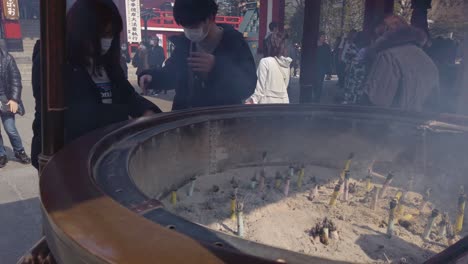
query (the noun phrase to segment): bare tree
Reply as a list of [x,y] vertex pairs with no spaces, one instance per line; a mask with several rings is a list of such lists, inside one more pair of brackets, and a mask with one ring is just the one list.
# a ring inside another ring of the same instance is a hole
[[[321,14],[321,26],[320,24],[321,31],[325,32],[332,43],[333,41],[344,32],[348,32],[352,29],[361,30],[364,16],[364,0],[328,0],[326,1],[322,1]],[[302,34],[304,15],[304,0],[289,0],[287,8],[287,13],[289,17],[287,22],[291,37],[294,42],[300,43],[302,39]]]
[[409,22],[411,18],[412,10],[412,1],[410,0],[400,0],[396,2],[395,9],[395,13],[400,16],[404,18]]
[[219,13],[220,15],[229,16],[240,16],[240,11],[239,6],[241,2],[245,2],[242,0],[221,0],[223,1],[218,1],[219,9]]

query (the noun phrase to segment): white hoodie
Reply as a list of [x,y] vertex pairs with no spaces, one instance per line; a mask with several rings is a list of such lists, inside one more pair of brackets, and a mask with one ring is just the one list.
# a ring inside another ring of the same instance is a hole
[[257,71],[258,80],[255,92],[251,97],[254,104],[285,104],[289,103],[289,98],[287,90],[289,84],[290,74],[290,66],[292,59],[288,57],[267,57],[262,59],[259,64]]

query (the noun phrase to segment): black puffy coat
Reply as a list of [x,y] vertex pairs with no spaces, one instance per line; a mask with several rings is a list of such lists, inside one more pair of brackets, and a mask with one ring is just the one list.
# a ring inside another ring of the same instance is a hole
[[[106,69],[109,77],[113,84],[113,104],[101,104],[101,97],[95,84],[86,70],[82,68],[67,65],[65,69],[65,85],[67,109],[65,113],[65,139],[67,143],[87,133],[99,128],[104,127],[117,122],[128,120],[129,117],[141,117],[146,110],[151,110],[157,113],[161,111],[158,107],[136,93],[131,85],[127,80],[123,71],[120,67],[109,67]],[[37,41],[34,50],[33,57],[32,82],[33,94],[36,102],[35,113],[35,118],[33,122],[33,136],[31,150],[31,157],[33,166],[38,168],[38,156],[41,151],[41,107],[40,58],[39,54],[40,46],[40,41]]]
[[21,100],[22,85],[21,80],[21,75],[19,70],[13,57],[7,52],[0,48],[0,94],[5,94],[8,100],[12,100],[16,102],[20,102]]
[[207,80],[202,84],[194,78],[193,72],[188,68],[187,59],[190,55],[191,43],[185,36],[178,36],[171,39],[175,44],[175,49],[172,55],[166,62],[164,67],[159,70],[149,70],[141,73],[140,76],[146,74],[152,74],[151,90],[168,90],[175,89],[176,93],[173,105],[173,110],[178,110],[196,107],[202,107],[240,104],[246,99],[252,95],[256,87],[257,78],[255,62],[251,52],[241,33],[237,31],[232,27],[227,25],[218,25],[224,29],[223,37],[213,54],[216,59],[214,67]]
[[103,104],[101,96],[97,87],[86,69],[77,66],[67,65],[65,69],[65,85],[67,110],[65,112],[65,139],[66,143],[94,130],[119,122],[127,120],[131,117],[136,118],[141,117],[145,111],[150,110],[156,113],[162,112],[158,107],[135,92],[133,86],[128,82],[120,65],[106,67],[107,74],[112,83],[112,104]]

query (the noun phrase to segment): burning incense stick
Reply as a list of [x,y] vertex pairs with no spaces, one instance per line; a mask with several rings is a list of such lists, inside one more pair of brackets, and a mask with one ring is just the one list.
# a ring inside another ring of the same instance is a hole
[[251,183],[250,186],[252,190],[255,190],[257,186],[257,178],[255,174],[251,179]]
[[244,237],[244,222],[243,213],[244,205],[242,202],[238,202],[236,208],[237,218],[238,236],[240,237]]
[[330,238],[333,240],[339,240],[339,236],[337,228],[335,224],[331,219],[328,223],[329,230],[330,234]]
[[403,204],[406,198],[407,192],[398,191],[395,198],[397,198],[398,202],[398,203],[397,207],[396,212],[397,215],[401,216],[403,215],[405,210],[404,209],[404,204]]
[[432,189],[428,187],[427,189],[426,187],[425,193],[422,204],[421,205],[419,209],[421,213],[421,215],[426,206],[429,201],[429,199],[431,195]]
[[177,190],[175,189],[173,189],[171,193],[171,203],[172,205],[176,205],[177,203]]
[[439,230],[438,229],[439,236],[444,237],[446,236],[447,232],[447,224],[449,217],[448,212],[444,212],[443,216],[442,214],[442,219],[440,223],[438,224]]
[[395,213],[398,202],[397,199],[392,199],[390,203],[389,218],[388,224],[387,233],[388,238],[392,238],[394,232],[395,220]]
[[435,221],[439,214],[439,211],[436,209],[434,209],[428,219],[428,223],[426,226],[425,230],[423,234],[423,239],[425,240],[429,240],[429,238],[432,228],[434,225]]
[[290,187],[291,177],[292,176],[288,176],[286,179],[286,180],[284,188],[283,193],[285,196],[286,197],[288,196]]
[[329,229],[328,227],[324,227],[322,233],[321,238],[321,242],[325,245],[329,245]]
[[394,178],[394,175],[391,173],[390,172],[387,176],[387,177],[383,185],[382,189],[380,193],[380,198],[385,198],[386,192],[388,188],[392,182]]
[[455,230],[455,234],[460,234],[463,228],[464,216],[465,212],[466,196],[463,192],[459,195],[458,202],[458,207],[456,223]]
[[366,191],[368,192],[372,190],[372,177],[370,173],[370,168],[368,171],[368,174],[365,179],[366,181]]
[[260,173],[259,189],[260,192],[263,192],[265,188],[266,179],[265,172],[262,170]]
[[343,200],[346,201],[348,201],[349,197],[349,188],[350,172],[348,171],[345,172],[344,187]]
[[379,200],[379,196],[380,190],[377,186],[375,186],[373,192],[372,202],[371,205],[371,209],[375,211],[377,209],[377,205]]
[[301,167],[300,172],[299,170],[299,175],[297,183],[297,188],[300,189],[302,188],[303,181],[305,173],[305,168],[304,163]]
[[329,204],[332,207],[336,205],[336,202],[340,192],[341,187],[343,183],[341,180],[340,180],[338,184],[335,186],[334,191],[332,194]]
[[191,197],[193,196],[194,188],[195,188],[196,176],[193,176],[190,180],[190,185],[188,193],[188,196]]
[[344,170],[347,171],[351,170],[350,169],[351,164],[354,157],[354,153],[352,151],[349,155],[348,160],[346,162]]
[[318,185],[316,184],[314,184],[314,186],[311,190],[309,194],[308,200],[309,199],[311,201],[312,201],[316,198],[318,197]]
[[282,177],[280,173],[278,172],[276,173],[275,182],[275,188],[278,189],[281,187]]
[[231,196],[230,203],[230,210],[231,214],[230,216],[232,220],[235,220],[236,218],[236,210],[237,200],[237,196],[234,192]]
[[446,238],[447,236],[448,245],[450,246],[454,244],[455,242],[455,233],[452,225],[449,218],[447,216],[446,230],[447,234]]

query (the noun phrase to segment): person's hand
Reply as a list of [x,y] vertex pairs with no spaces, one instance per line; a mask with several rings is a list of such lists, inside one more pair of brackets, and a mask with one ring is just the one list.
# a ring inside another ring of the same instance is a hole
[[6,104],[10,106],[10,110],[13,114],[17,114],[16,113],[18,110],[18,103],[12,100],[11,100]]
[[152,82],[152,76],[148,74],[146,75],[144,75],[140,77],[140,82],[139,80],[140,87],[143,91],[147,91],[151,82]]
[[215,56],[211,54],[199,52],[192,52],[190,57],[188,59],[188,64],[192,69],[195,73],[200,73],[205,76],[206,76],[213,70],[215,63]]
[[245,103],[246,105],[250,105],[254,104],[254,103],[253,99],[250,98],[246,100]]

